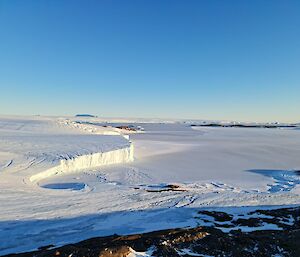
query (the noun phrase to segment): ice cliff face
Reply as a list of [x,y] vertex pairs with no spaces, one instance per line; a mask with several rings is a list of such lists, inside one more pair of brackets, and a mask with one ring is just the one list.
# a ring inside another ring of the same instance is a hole
[[121,133],[114,128],[105,126],[81,123],[62,118],[40,118],[32,117],[15,119],[15,118],[0,118],[0,169],[6,171],[7,175],[18,174],[16,178],[23,182],[36,182],[54,175],[61,175],[86,169],[93,169],[105,165],[124,163],[133,161],[133,147],[128,135]]
[[81,170],[94,168],[106,165],[125,163],[133,161],[134,159],[133,152],[134,154],[134,147],[132,143],[130,143],[129,146],[124,147],[119,149],[105,152],[94,153],[80,156],[70,159],[65,160],[60,160],[60,164],[56,166],[47,170],[34,175],[30,177],[30,182],[37,182],[41,180],[49,177],[55,175],[61,174],[61,175]]

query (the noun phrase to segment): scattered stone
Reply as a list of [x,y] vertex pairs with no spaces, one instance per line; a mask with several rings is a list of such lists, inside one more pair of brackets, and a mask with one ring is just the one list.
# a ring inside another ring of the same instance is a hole
[[55,246],[51,244],[52,245],[48,245],[44,246],[38,248],[38,250],[45,250],[55,247]]

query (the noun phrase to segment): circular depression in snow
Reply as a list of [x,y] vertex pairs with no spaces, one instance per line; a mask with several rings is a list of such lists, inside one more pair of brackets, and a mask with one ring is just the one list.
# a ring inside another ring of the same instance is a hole
[[85,183],[49,183],[51,184],[46,184],[41,186],[41,187],[49,189],[67,190],[81,190],[85,189],[86,185]]

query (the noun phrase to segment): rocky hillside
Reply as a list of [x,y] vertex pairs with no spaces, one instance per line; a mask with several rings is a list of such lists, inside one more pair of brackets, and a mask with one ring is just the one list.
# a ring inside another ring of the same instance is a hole
[[[114,236],[92,238],[75,244],[71,244],[56,248],[53,246],[43,246],[38,251],[11,255],[8,256],[29,257],[48,257],[52,256],[71,257],[84,256],[88,257],[129,256],[250,256],[256,257],[263,256],[300,256],[300,208],[284,208],[286,209],[268,210],[259,210],[252,212],[247,216],[239,217],[234,217],[227,213],[215,211],[203,211],[199,212],[199,218],[204,219],[205,215],[211,222],[211,226],[205,226],[193,228],[164,230],[149,233],[124,236],[112,235]],[[278,227],[276,229],[269,229],[270,225]],[[267,229],[261,229],[262,225]]]

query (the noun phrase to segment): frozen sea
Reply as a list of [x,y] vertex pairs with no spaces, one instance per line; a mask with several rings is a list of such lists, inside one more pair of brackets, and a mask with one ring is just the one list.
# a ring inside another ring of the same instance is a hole
[[[116,121],[87,118],[79,122],[74,118],[60,117],[4,117],[0,118],[0,238],[0,255],[5,254],[33,250],[49,244],[60,245],[102,235],[139,233],[167,228],[197,226],[196,214],[199,209],[219,209],[238,212],[245,210],[261,208],[275,208],[300,204],[300,177],[295,171],[300,170],[300,130],[292,128],[235,128],[213,127],[194,127],[182,122],[156,122],[126,121],[126,124],[142,127],[143,131],[137,133],[116,128]],[[181,190],[174,191],[162,190],[171,184],[178,186]]]

